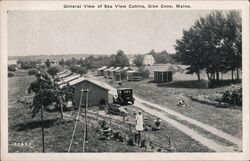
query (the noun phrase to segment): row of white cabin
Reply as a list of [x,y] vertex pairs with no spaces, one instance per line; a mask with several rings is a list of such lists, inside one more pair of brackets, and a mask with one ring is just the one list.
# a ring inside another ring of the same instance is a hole
[[134,81],[141,80],[142,78],[141,74],[137,71],[132,70],[130,67],[110,67],[104,66],[98,69],[97,70],[97,74],[101,76],[104,76],[106,78],[118,80],[118,81],[122,79],[121,76],[121,72],[126,72],[126,74],[127,78],[125,78],[129,81]]

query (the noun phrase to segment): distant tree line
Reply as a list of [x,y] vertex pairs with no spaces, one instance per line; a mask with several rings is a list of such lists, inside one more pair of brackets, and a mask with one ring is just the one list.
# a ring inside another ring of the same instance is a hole
[[162,52],[157,52],[153,49],[148,53],[145,54],[152,55],[154,57],[155,61],[155,63],[160,64],[173,63],[177,62],[175,60],[175,58],[174,56],[176,55],[168,53],[166,50],[160,51]]
[[204,17],[197,20],[191,28],[183,31],[183,35],[182,38],[176,41],[175,50],[176,48],[176,60],[186,65],[190,65],[187,69],[189,74],[195,73],[200,81],[200,75],[201,71],[206,71],[207,76],[210,81],[219,80],[224,73],[231,71],[232,76],[232,80],[234,80],[234,73],[236,70],[236,79],[239,79],[239,73],[242,67],[242,32],[241,17],[239,12],[235,11],[231,11],[224,13],[219,11],[215,11]]
[[84,67],[87,69],[95,69],[104,66],[117,66],[124,67],[129,65],[129,61],[127,57],[123,51],[122,50],[118,50],[117,53],[110,56],[104,55],[106,56],[101,56],[95,57],[91,55],[83,59],[83,58],[78,59],[74,58],[66,60],[62,59],[59,62],[59,64],[63,66],[66,65],[71,67],[72,66],[79,66]]

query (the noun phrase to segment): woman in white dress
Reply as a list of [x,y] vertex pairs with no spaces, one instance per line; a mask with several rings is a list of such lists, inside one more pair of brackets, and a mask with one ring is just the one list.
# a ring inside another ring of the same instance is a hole
[[135,127],[138,133],[138,140],[137,138],[138,142],[138,146],[140,144],[141,138],[141,131],[143,131],[143,116],[141,112],[139,112],[136,116],[136,126]]

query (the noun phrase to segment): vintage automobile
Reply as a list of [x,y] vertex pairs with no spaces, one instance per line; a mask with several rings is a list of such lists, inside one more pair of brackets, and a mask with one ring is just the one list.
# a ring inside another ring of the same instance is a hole
[[120,104],[118,105],[123,105],[130,104],[128,103],[134,104],[135,98],[134,100],[133,94],[133,90],[130,88],[120,88],[118,89],[117,90],[117,96],[114,96],[113,99],[113,103]]

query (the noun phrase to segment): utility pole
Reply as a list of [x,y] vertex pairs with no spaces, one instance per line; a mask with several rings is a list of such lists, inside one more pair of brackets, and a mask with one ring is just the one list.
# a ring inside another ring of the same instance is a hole
[[42,81],[40,80],[43,78],[39,78],[42,76],[38,75],[38,78],[37,78],[39,82],[39,88],[40,96],[41,110],[41,120],[42,128],[41,126],[42,130],[42,152],[45,153],[45,149],[44,136],[44,126],[43,111],[43,107],[44,109],[43,104],[43,93],[41,85]]
[[85,94],[85,126],[84,135],[83,148],[83,152],[85,152],[85,144],[88,140],[88,136],[87,138],[88,134],[88,129],[87,125],[88,121],[87,118],[88,120],[87,116],[88,104],[88,95],[89,89],[87,89],[83,91]]
[[44,136],[44,126],[43,113],[43,108],[44,108],[42,104],[41,109],[41,114],[42,128],[42,149],[43,153],[45,153],[45,149]]
[[82,95],[84,90],[82,88],[81,93],[80,100],[77,114],[76,119],[75,125],[73,131],[70,143],[68,150],[68,154],[70,152],[74,137],[78,122],[79,122],[80,118],[80,114],[82,101]]

